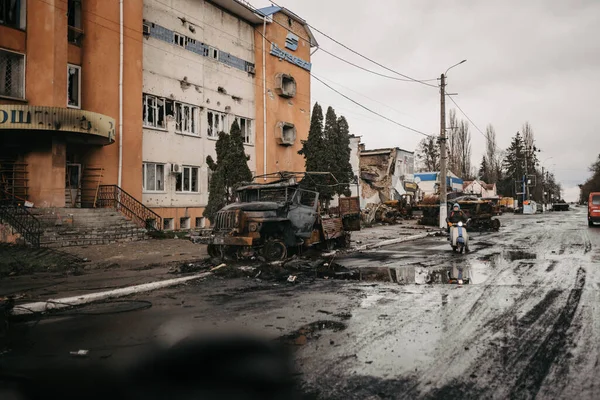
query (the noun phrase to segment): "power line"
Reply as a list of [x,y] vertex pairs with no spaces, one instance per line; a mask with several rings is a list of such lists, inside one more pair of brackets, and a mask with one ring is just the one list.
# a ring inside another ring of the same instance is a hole
[[[332,53],[325,49],[319,47],[320,50],[333,57],[357,68],[376,75],[390,79],[400,81],[411,82],[414,80],[402,78],[398,78],[393,76],[382,74],[378,72],[371,70],[349,61]],[[420,81],[421,82],[437,81],[436,77],[435,79],[431,79]]]
[[[373,63],[378,66],[414,82],[422,84],[431,87],[438,88],[438,86],[430,84],[425,81],[419,80],[406,75],[392,69],[368,57],[349,47],[323,32],[310,24],[306,23],[306,25],[318,32],[332,41],[337,44],[355,54]],[[272,1],[270,2],[281,8],[285,8],[273,1]],[[289,29],[277,21],[273,21],[279,25],[289,30]],[[252,6],[255,10],[257,9],[253,6]]]
[[333,91],[337,93],[348,100],[362,108],[382,118],[399,126],[419,134],[428,137],[434,137],[431,135],[423,132],[400,123],[385,116],[367,107],[356,101],[344,94],[340,92],[325,82],[313,74],[310,75],[314,78],[321,83]]
[[[337,90],[325,82],[310,71],[307,72],[318,81],[336,93],[362,108],[382,118],[399,126],[409,130],[427,137],[431,137],[433,136],[423,132],[400,123],[377,112],[367,107],[355,100]],[[258,30],[256,30],[267,42],[272,43],[272,42]]]
[[[419,80],[400,78],[383,74],[358,65],[339,56],[323,48],[318,48],[323,52],[343,62],[370,73],[383,77],[399,81],[412,82],[418,81],[419,82],[427,82],[436,81],[438,78],[423,80]],[[232,37],[254,46],[253,42],[245,40],[204,21],[198,19],[188,15],[185,15],[186,18],[196,23],[202,24],[211,27]],[[158,0],[153,0],[156,2],[177,12],[180,12],[175,8]],[[277,21],[272,21],[288,31],[294,33],[289,28]],[[257,11],[256,7],[248,3],[255,11]],[[310,44],[310,41],[301,37],[300,38]]]
[[483,135],[487,140],[490,140],[487,134],[484,133],[470,118],[462,109],[456,102],[452,97],[453,96],[448,95],[448,97],[461,112],[470,123],[475,127],[477,131]]

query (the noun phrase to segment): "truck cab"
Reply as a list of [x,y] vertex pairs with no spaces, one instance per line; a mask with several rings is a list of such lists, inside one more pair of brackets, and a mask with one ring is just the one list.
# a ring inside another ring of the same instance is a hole
[[594,223],[600,223],[600,192],[593,192],[589,194],[588,207],[588,224],[590,227],[594,225]]

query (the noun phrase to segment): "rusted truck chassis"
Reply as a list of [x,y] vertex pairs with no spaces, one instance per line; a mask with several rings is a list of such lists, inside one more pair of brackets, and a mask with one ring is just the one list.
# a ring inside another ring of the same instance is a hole
[[[450,214],[453,204],[458,203],[461,208],[470,219],[469,228],[474,230],[483,231],[491,230],[498,231],[501,225],[500,220],[492,217],[497,216],[497,211],[493,203],[474,196],[463,196],[452,199],[448,199],[448,215]],[[440,198],[436,195],[431,196],[426,196],[420,204],[418,204],[418,209],[422,211],[423,216],[420,222],[424,225],[428,225],[437,226],[439,219]]]
[[341,198],[337,213],[333,215],[321,215],[319,204],[319,193],[301,188],[294,178],[290,178],[266,184],[249,184],[237,190],[239,201],[223,208],[216,214],[208,251],[211,257],[227,257],[246,258],[259,255],[270,261],[285,259],[290,249],[300,249],[319,244],[328,249],[338,246],[346,246],[349,242],[349,231],[360,230],[360,206],[358,197]]

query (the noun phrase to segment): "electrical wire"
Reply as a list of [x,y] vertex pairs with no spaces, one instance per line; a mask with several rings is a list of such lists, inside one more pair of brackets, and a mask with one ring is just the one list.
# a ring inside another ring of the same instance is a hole
[[450,95],[447,95],[447,96],[461,112],[465,117],[471,124],[471,125],[475,127],[476,130],[480,133],[488,140],[490,140],[487,134],[484,133],[471,119],[462,109]]
[[310,75],[324,85],[330,89],[353,103],[366,110],[394,124],[411,131],[417,133],[426,137],[432,137],[434,136],[400,123],[377,112],[365,106],[353,99],[342,93],[325,82],[313,74]]
[[[400,81],[411,82],[425,82],[436,81],[438,78],[423,80],[419,80],[400,78],[383,74],[366,68],[345,59],[323,48],[318,48],[323,52],[337,59],[362,70],[386,78]],[[186,21],[188,19],[198,24],[209,26],[234,38],[254,46],[254,43],[243,39],[206,22],[185,14]],[[156,2],[174,11],[179,12],[176,8],[158,0],[153,0]],[[294,33],[289,28],[277,21],[272,21],[288,31]],[[248,3],[255,11],[259,11],[256,7],[249,3]],[[302,37],[300,38],[310,44],[310,41]]]
[[[425,133],[413,128],[409,127],[383,115],[363,105],[357,101],[340,92],[317,77],[309,71],[309,74],[330,89],[353,103],[366,110],[396,125],[430,138],[432,135]],[[220,70],[217,68],[211,68],[206,63],[191,59],[156,46],[146,43],[131,36],[125,35],[127,37],[142,44],[191,62],[201,65],[205,68],[216,71],[240,80],[247,84],[247,80]],[[87,18],[86,21],[96,24],[108,30],[119,33],[117,31]],[[57,8],[58,7],[43,0],[36,0],[38,1]],[[257,87],[263,88],[263,84],[249,83]],[[112,23],[114,22],[103,17],[93,13],[91,13]],[[309,98],[309,106],[310,104],[310,96],[306,94],[296,93]],[[421,82],[409,77],[408,77],[410,81]],[[269,39],[265,37],[265,40],[273,44]],[[255,29],[260,35],[264,37],[261,32]],[[272,84],[276,84],[273,80],[268,82]],[[392,72],[402,75],[393,70]],[[140,33],[140,31],[135,31],[136,33]],[[286,27],[280,24],[282,26],[286,29]],[[431,86],[438,87],[433,85],[428,85]],[[207,89],[203,86],[204,89]]]
[[[426,133],[410,127],[406,125],[400,123],[371,109],[359,102],[342,93],[328,84],[318,77],[311,71],[309,71],[309,74],[318,81],[324,85],[331,90],[360,107],[388,121],[394,124],[406,129],[427,137],[434,137],[431,135]],[[260,32],[261,31],[256,30],[264,39],[270,43],[273,43]]]
[[[390,68],[368,57],[349,47],[323,32],[310,24],[306,23],[306,25],[318,32],[322,35],[349,51],[371,62],[380,67],[396,74],[405,78],[410,81],[411,81],[435,88],[439,86],[430,84],[425,81],[416,79],[409,76],[401,73]],[[273,21],[283,27],[289,31],[289,29],[277,21]],[[270,2],[281,8],[285,8],[273,1],[272,1]],[[301,38],[309,43],[311,42],[303,38]],[[256,9],[254,6],[249,3],[256,11]]]

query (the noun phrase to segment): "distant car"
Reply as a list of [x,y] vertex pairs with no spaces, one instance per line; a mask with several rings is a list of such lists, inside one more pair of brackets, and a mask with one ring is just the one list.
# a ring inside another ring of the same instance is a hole
[[536,209],[537,213],[543,213],[543,204],[539,203],[537,203],[537,207]]
[[593,192],[589,194],[588,209],[588,224],[590,227],[594,225],[594,223],[600,223],[600,192]]

